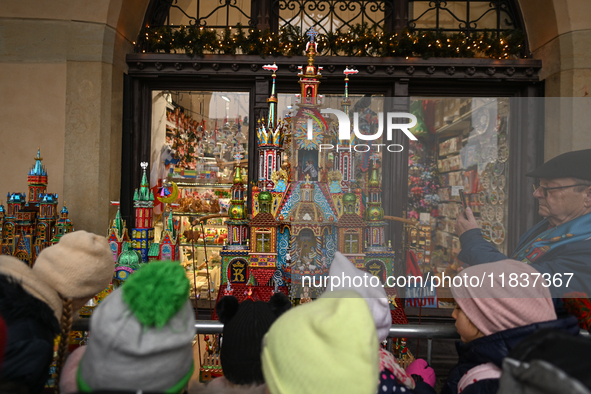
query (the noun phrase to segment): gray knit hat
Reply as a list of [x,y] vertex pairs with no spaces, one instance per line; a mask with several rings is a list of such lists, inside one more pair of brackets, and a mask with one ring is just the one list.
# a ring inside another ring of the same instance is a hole
[[181,392],[187,384],[194,370],[192,343],[195,335],[194,314],[188,298],[190,285],[184,270],[177,262],[164,261],[150,263],[136,271],[125,283],[106,298],[93,313],[90,324],[91,335],[87,349],[80,363],[77,378],[79,390],[83,392],[90,392],[98,390],[136,390],[172,393]]

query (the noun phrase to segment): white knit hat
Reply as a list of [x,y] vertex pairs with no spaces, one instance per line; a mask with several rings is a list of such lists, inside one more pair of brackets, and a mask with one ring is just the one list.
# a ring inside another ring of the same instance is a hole
[[[332,291],[345,290],[354,290],[366,300],[375,324],[379,341],[382,342],[387,338],[392,323],[392,319],[387,295],[380,280],[369,280],[373,275],[357,268],[343,255],[337,251],[329,271],[329,277],[335,276],[340,279],[339,286],[332,287]],[[353,277],[363,278],[362,282],[362,286],[354,286]],[[379,282],[379,286],[373,287],[371,283],[375,284]],[[348,277],[352,280],[342,280]],[[330,279],[328,283],[333,283]]]

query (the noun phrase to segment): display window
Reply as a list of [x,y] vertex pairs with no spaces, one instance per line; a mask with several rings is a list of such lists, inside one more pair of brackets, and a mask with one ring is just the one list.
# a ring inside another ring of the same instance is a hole
[[[213,214],[227,214],[232,200],[246,200],[247,196],[244,189],[235,189],[233,197],[231,188],[237,175],[235,169],[240,166],[239,176],[244,185],[248,185],[249,127],[249,92],[152,90],[151,155],[149,170],[150,186],[155,196],[153,210],[155,233],[154,242],[162,243],[165,230],[171,230],[168,237],[173,240],[179,238],[179,251],[174,253],[170,245],[164,245],[158,253],[161,258],[177,258],[196,273],[191,278],[194,282],[191,287],[195,298],[210,298],[211,290],[219,287],[219,252],[228,236],[228,229],[222,218],[206,221],[204,227],[196,226],[194,219]],[[203,267],[208,261],[211,267]],[[233,214],[240,216],[240,211]]]

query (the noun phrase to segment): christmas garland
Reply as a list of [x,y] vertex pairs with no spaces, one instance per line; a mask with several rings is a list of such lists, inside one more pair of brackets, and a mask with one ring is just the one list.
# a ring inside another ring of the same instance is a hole
[[[341,32],[322,34],[317,37],[318,50],[321,55],[386,57],[459,57],[463,58],[482,57],[500,59],[527,57],[524,53],[524,36],[521,31],[515,30],[503,33],[497,39],[495,31],[478,32],[468,35],[461,33],[447,35],[430,32],[410,32],[406,30],[401,34],[377,31],[364,24],[354,26],[347,32]],[[154,53],[184,53],[191,57],[207,54],[240,54],[266,56],[297,56],[304,55],[305,47],[308,40],[299,28],[289,26],[281,29],[278,34],[268,30],[249,29],[247,34],[242,26],[238,25],[236,29],[228,28],[220,35],[214,29],[202,27],[184,26],[177,28],[167,26],[148,28],[142,33],[143,42],[138,45],[139,51]]]

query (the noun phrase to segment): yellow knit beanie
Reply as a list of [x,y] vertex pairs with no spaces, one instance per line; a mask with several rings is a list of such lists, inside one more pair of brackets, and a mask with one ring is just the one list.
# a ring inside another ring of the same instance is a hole
[[271,394],[306,394],[310,393],[375,394],[379,381],[379,367],[378,344],[375,326],[366,301],[353,291],[326,292],[318,300],[296,307],[285,313],[273,324],[263,340],[262,361],[263,372],[267,386]]

